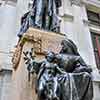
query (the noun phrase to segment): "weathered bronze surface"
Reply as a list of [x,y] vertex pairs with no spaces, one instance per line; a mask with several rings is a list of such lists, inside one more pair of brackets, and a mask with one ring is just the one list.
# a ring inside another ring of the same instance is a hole
[[54,52],[50,51],[46,53],[45,59],[39,62],[35,60],[35,56],[32,55],[32,50],[34,49],[31,49],[31,51],[24,52],[25,57],[24,57],[26,65],[27,65],[27,70],[28,68],[29,73],[36,73],[37,77],[35,88],[36,88],[36,92],[38,96],[39,100],[92,100],[93,96],[93,89],[91,75],[91,68],[88,67],[83,60],[79,54],[76,46],[71,40],[67,39],[68,40],[63,40],[61,44],[62,45],[62,49],[61,49],[60,53],[56,54]]
[[29,27],[33,27],[46,30],[55,32],[59,32],[60,30],[60,21],[57,14],[58,12],[58,7],[62,6],[61,5],[61,0],[34,0],[32,8],[28,11],[30,12],[25,13],[22,17],[21,20],[21,24],[20,33],[19,31],[18,35],[20,38],[23,34],[24,33],[26,32]]
[[[45,58],[41,61],[37,61],[33,52],[37,52],[41,53],[42,52],[44,47],[48,47],[45,49],[47,49],[53,45],[56,46],[57,41],[55,43],[55,40],[53,41],[54,36],[52,34],[52,40],[48,41],[50,37],[48,33],[48,37],[44,37],[44,35],[33,33],[35,34],[31,34],[28,39],[34,44],[33,49],[32,47],[29,51],[23,52],[25,57],[24,58],[25,64],[27,65],[28,75],[28,80],[29,82],[31,77],[31,73],[33,76],[35,72],[36,76],[38,77],[36,78],[35,87],[35,91],[38,96],[38,99],[41,100],[92,100],[93,96],[93,90],[91,74],[92,69],[88,67],[81,57],[77,50],[77,48],[76,46],[71,40],[67,39],[62,41],[61,45],[62,47],[59,53],[55,53],[54,50],[49,51],[45,54]],[[62,6],[61,5],[61,0],[34,0],[33,5],[29,12],[25,13],[21,20],[21,27],[20,31],[18,35],[23,41],[24,43],[25,36],[23,40],[23,33],[25,33],[29,27],[33,27],[49,31],[57,32],[61,31],[59,29],[60,25],[60,21],[57,15],[58,11],[58,7]],[[58,40],[61,40],[60,37]],[[49,43],[50,42],[51,42],[53,43]]]

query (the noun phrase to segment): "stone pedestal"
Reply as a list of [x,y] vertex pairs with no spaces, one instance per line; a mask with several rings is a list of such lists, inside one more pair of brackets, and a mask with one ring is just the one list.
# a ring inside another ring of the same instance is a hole
[[32,76],[31,80],[32,81],[28,82],[28,74],[26,66],[25,67],[23,56],[24,58],[23,52],[24,50],[24,52],[30,49],[30,48],[34,48],[36,55],[36,59],[39,60],[44,57],[44,54],[45,50],[51,50],[57,53],[58,52],[60,51],[60,45],[61,41],[66,37],[62,34],[58,33],[48,32],[41,30],[30,28],[29,29],[24,35],[21,41],[19,42],[24,46],[20,48],[22,49],[16,50],[16,51],[13,58],[14,63],[13,61],[14,67],[16,64],[16,69],[13,73],[13,89],[12,100],[37,100],[37,96],[35,92],[35,91],[34,87],[35,88],[34,84],[35,76]]

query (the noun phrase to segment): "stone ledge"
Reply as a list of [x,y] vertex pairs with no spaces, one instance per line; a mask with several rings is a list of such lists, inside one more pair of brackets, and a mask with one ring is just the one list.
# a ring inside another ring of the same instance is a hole
[[25,41],[32,42],[34,46],[34,48],[37,48],[35,49],[41,52],[44,52],[46,49],[51,50],[55,52],[58,51],[59,47],[60,44],[63,39],[65,39],[65,34],[60,33],[56,33],[48,31],[41,30],[33,28],[30,27],[28,30],[23,36],[22,40],[21,41],[23,45]]
[[98,0],[83,0],[81,1],[87,5],[88,4],[89,4],[100,8],[100,1]]
[[2,69],[1,68],[0,73],[12,73],[12,70],[6,69]]
[[74,16],[73,15],[68,13],[67,15],[67,13],[60,16],[61,17],[65,20],[69,21],[73,21],[74,20]]
[[93,25],[89,24],[89,29],[93,32],[100,33],[100,27]]

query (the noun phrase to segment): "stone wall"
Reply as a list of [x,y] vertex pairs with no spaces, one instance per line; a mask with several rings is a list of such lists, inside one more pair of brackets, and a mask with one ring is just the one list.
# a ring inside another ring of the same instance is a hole
[[12,88],[12,77],[11,79],[12,75],[12,71],[8,70],[4,70],[0,71],[0,100],[11,100]]

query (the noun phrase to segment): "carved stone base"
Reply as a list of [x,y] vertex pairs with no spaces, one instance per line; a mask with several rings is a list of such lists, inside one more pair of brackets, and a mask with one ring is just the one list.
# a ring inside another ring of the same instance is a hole
[[[22,46],[25,45],[26,41],[27,43],[31,43],[32,44],[32,48],[34,48],[35,53],[41,55],[39,54],[43,54],[46,52],[44,51],[50,50],[55,52],[56,53],[60,51],[61,47],[61,45],[60,45],[62,40],[65,38],[64,34],[59,33],[49,32],[42,30],[31,28],[30,27],[26,33],[25,32],[20,42],[21,45],[22,43]],[[15,70],[18,66],[20,60],[23,47],[17,46],[17,48],[15,50],[12,61],[13,63],[13,67]]]
[[14,71],[13,76],[13,81],[14,89],[13,87],[14,93],[12,95],[12,100],[37,100],[37,96],[35,92],[35,86],[34,82],[35,77],[30,79],[32,80],[29,83],[28,80],[28,74],[27,67],[25,65],[23,57],[24,57],[23,50],[24,52],[26,51],[30,49],[30,48],[34,48],[35,50],[36,56],[36,60],[40,60],[43,59],[44,55],[44,51],[47,50],[53,50],[55,52],[59,52],[60,50],[60,45],[61,41],[66,37],[64,35],[59,33],[47,32],[45,31],[32,28],[28,28],[30,29],[25,33],[20,42],[23,46],[24,47],[20,47],[16,48],[16,50],[13,58],[14,64],[12,65],[16,66],[14,68],[16,67],[16,71]]
[[59,33],[49,32],[45,31],[32,28],[28,28],[30,29],[26,32],[28,33],[25,33],[22,39],[22,43],[24,41],[32,42],[33,46],[33,48],[34,48],[36,53],[42,53],[46,50],[51,50],[55,52],[59,52],[60,48],[61,41],[65,38],[64,34]]

